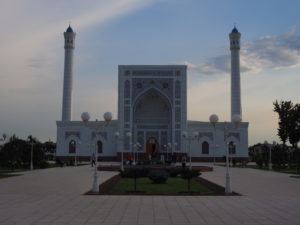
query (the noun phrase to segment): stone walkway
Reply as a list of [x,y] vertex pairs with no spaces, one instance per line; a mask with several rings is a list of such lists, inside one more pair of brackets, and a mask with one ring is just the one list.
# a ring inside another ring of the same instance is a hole
[[[20,176],[0,179],[0,225],[64,225],[68,224],[77,225],[170,225],[201,224],[224,225],[250,225],[254,224],[265,225],[300,225],[300,179],[290,178],[289,175],[271,172],[237,168],[231,169],[233,190],[243,194],[243,196],[195,196],[175,196],[90,196],[82,195],[91,188],[92,169],[88,166],[56,168],[25,172]],[[225,167],[215,167],[215,171],[204,173],[203,177],[220,184],[224,185]],[[101,172],[99,178],[102,182],[115,174],[114,172]]]

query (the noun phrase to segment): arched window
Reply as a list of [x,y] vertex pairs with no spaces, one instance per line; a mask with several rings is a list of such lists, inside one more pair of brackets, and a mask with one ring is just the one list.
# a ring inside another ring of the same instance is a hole
[[228,146],[229,155],[230,154],[236,154],[236,146],[234,142],[232,141],[231,141]]
[[76,151],[76,141],[75,140],[71,140],[69,143],[69,153],[75,153]]
[[101,153],[103,153],[103,148],[102,147],[103,145],[101,141],[99,139],[97,142],[97,146],[98,154]]
[[205,140],[202,144],[202,154],[209,154],[209,143],[206,141]]

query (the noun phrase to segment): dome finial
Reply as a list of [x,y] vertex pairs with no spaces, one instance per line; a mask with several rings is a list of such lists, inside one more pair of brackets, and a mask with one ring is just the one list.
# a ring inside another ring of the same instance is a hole
[[238,33],[238,31],[236,27],[236,23],[234,23],[234,27],[232,31],[232,33]]
[[67,32],[73,32],[73,30],[71,26],[71,22],[69,22],[69,26],[66,31]]

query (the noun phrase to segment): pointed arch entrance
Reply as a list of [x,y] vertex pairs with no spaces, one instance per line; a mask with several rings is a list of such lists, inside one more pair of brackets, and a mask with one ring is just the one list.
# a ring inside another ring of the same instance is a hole
[[168,98],[156,88],[152,88],[147,90],[136,99],[133,110],[133,125],[135,137],[135,141],[141,143],[143,152],[147,154],[154,156],[164,149],[159,149],[165,145],[172,140],[172,107],[170,102]]

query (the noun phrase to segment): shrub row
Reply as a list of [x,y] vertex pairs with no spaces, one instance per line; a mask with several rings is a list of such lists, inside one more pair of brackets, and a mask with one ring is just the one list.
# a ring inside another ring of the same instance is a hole
[[152,170],[149,168],[127,168],[123,171],[120,171],[120,176],[124,178],[131,178],[148,177],[154,183],[164,183],[167,181],[168,177],[176,177],[180,175],[182,179],[190,179],[197,176],[201,175],[200,171],[196,170],[191,170],[184,168],[172,168],[157,170]]

